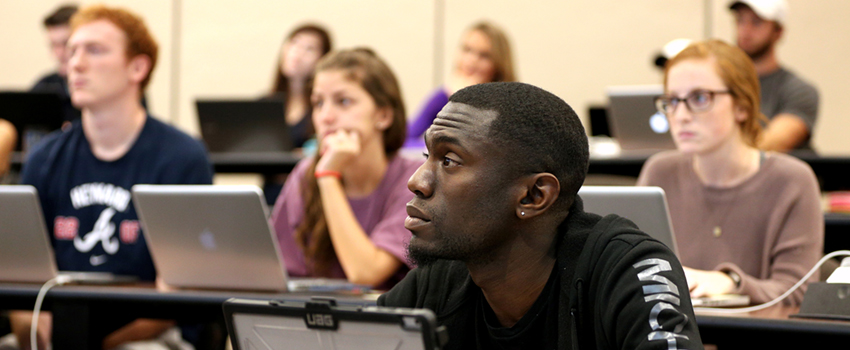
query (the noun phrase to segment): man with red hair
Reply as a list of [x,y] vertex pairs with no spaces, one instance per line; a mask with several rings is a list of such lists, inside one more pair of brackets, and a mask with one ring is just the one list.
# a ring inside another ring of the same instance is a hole
[[[125,10],[97,5],[81,9],[71,20],[71,35],[68,42],[68,82],[72,103],[82,111],[82,119],[72,123],[70,127],[46,137],[29,155],[22,172],[22,183],[37,187],[59,270],[97,271],[136,276],[141,280],[155,281],[156,272],[131,201],[130,188],[136,184],[210,184],[212,179],[211,167],[201,143],[182,132],[150,116],[139,102],[156,64],[158,47],[141,18]],[[103,322],[116,328],[92,331],[104,337],[103,348],[108,349],[132,341],[154,339],[173,326],[174,321],[138,319],[129,323]],[[23,348],[28,348],[31,313],[17,312],[12,315],[12,327]],[[50,337],[50,319],[39,320],[39,343],[46,343]]]

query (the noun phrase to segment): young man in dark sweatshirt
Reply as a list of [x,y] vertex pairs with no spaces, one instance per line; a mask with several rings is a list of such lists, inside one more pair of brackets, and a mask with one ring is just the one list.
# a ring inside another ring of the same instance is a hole
[[519,83],[490,83],[475,85],[456,92],[426,133],[427,160],[409,180],[408,187],[416,195],[407,208],[406,226],[413,234],[409,247],[410,258],[420,266],[378,300],[378,305],[432,309],[449,332],[449,349],[702,349],[683,269],[674,254],[667,247],[638,230],[632,222],[614,215],[603,217],[583,212],[577,192],[586,177],[589,156],[587,138],[576,113],[560,98],[535,86]]

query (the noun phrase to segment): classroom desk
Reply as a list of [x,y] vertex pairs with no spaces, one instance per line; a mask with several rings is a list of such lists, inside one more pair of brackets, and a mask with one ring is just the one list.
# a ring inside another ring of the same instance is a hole
[[838,213],[825,213],[824,254],[838,250],[850,250],[850,214]]
[[[811,152],[797,152],[789,153],[805,162],[811,167],[818,178],[822,191],[850,190],[850,156],[821,156]],[[635,177],[639,176],[641,169],[648,158],[647,154],[629,154],[612,157],[591,157],[588,172],[592,174],[605,174]]]
[[[259,173],[267,175],[285,173],[289,172],[303,156],[296,153],[286,153],[271,152],[267,153],[210,153],[210,160],[216,172],[227,173]],[[796,152],[791,154],[810,165],[819,179],[822,191],[850,190],[850,156],[822,156],[809,152]],[[639,155],[622,155],[614,157],[591,157],[589,167],[589,174],[605,174],[637,177],[648,156],[644,154]],[[12,168],[19,171],[23,161],[20,152],[15,152],[12,156]]]
[[[289,173],[292,169],[303,156],[299,153],[279,152],[253,152],[251,153],[210,153],[209,158],[210,162],[213,166],[216,173],[247,173],[276,174]],[[11,169],[15,171],[20,171],[24,160],[22,152],[13,152],[11,159]]]
[[[334,296],[341,305],[374,305],[376,299],[362,296],[319,293],[258,293],[233,291],[187,290],[159,291],[150,284],[138,284],[123,286],[96,286],[68,285],[55,287],[47,293],[43,309],[52,311],[54,316],[53,339],[54,350],[71,349],[99,349],[104,335],[98,335],[95,329],[99,327],[108,327],[108,321],[117,319],[128,321],[139,317],[148,318],[174,319],[179,322],[202,323],[223,322],[222,302],[232,297],[266,300],[273,299],[300,300],[309,300],[311,295]],[[0,310],[32,310],[40,286],[32,284],[0,283]]]
[[[89,331],[90,327],[104,320],[104,316],[119,312],[124,316],[174,319],[187,322],[202,322],[221,321],[223,317],[221,305],[227,298],[234,297],[265,300],[271,299],[308,300],[310,295],[305,293],[258,293],[188,290],[158,291],[150,285],[108,286],[90,286],[68,285],[56,287],[48,292],[44,309],[54,311],[54,350],[97,348],[101,341],[92,337]],[[723,315],[697,310],[696,318],[704,343],[724,345],[723,350],[743,344],[755,345],[759,348],[786,349],[791,344],[804,344],[811,348],[819,348],[818,345],[835,345],[850,341],[850,322],[788,318],[798,312],[797,308],[779,306],[762,311],[746,314]],[[0,309],[31,309],[40,286],[31,284],[0,283]],[[374,299],[357,296],[337,296],[338,303],[348,305],[374,305]]]
[[266,175],[289,173],[302,158],[301,153],[262,152],[264,153],[210,153],[209,157],[216,173],[260,173]]
[[850,322],[796,318],[788,317],[799,312],[799,307],[775,306],[764,310],[743,314],[719,314],[706,311],[696,310],[696,317],[703,343],[718,345],[718,349],[726,350],[731,349],[805,349],[847,348],[850,338]]
[[[291,170],[302,156],[286,153],[270,154],[211,154],[210,159],[214,166],[216,172],[247,172],[267,174],[285,173]],[[850,157],[844,156],[819,156],[813,153],[801,153],[791,153],[810,165],[819,179],[822,191],[832,191],[846,189],[850,189]],[[589,174],[605,174],[637,177],[648,156],[644,155],[623,155],[612,158],[605,158],[591,157],[589,167]]]

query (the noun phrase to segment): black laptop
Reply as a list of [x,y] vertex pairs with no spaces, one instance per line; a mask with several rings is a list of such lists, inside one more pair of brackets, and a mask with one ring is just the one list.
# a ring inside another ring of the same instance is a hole
[[63,121],[63,107],[61,98],[56,93],[40,93],[7,91],[0,93],[0,118],[5,119],[12,123],[18,132],[18,141],[15,148],[17,152],[33,147],[44,135],[61,128]]
[[293,144],[288,126],[285,119],[283,100],[196,100],[196,106],[203,140],[211,153],[265,153],[288,152],[293,150]]
[[371,306],[351,306],[337,305],[334,298],[313,298],[309,301],[285,300],[252,300],[235,298],[224,302],[223,307],[226,324],[234,350],[264,349],[277,350],[291,349],[308,350],[318,349],[339,350],[373,350],[377,349],[408,350],[440,350],[448,340],[445,326],[437,326],[435,313],[426,309],[391,308]]

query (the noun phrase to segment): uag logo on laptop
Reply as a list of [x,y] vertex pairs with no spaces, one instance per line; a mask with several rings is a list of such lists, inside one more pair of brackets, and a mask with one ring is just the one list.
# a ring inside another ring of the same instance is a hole
[[338,327],[336,320],[332,314],[311,313],[307,313],[304,317],[307,327],[311,329],[325,329],[336,330]]

